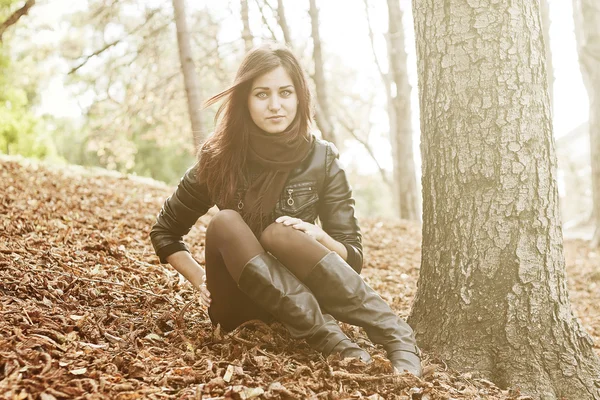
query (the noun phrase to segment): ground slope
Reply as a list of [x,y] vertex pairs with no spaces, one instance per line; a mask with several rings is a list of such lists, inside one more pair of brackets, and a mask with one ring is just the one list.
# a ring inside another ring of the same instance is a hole
[[[0,399],[125,398],[214,398],[415,399],[522,399],[517,390],[500,390],[489,382],[450,371],[433,355],[425,353],[426,378],[390,375],[390,365],[380,349],[370,346],[362,330],[343,324],[344,330],[372,353],[376,361],[370,365],[321,357],[303,342],[292,340],[281,326],[251,322],[228,334],[212,327],[191,286],[168,265],[159,265],[147,237],[158,210],[173,188],[149,180],[78,167],[52,167],[20,159],[2,157],[0,163]],[[407,315],[416,287],[420,257],[420,227],[404,222],[362,220],[365,248],[364,278],[403,316]],[[600,344],[600,257],[582,241],[566,241],[566,254],[573,307],[596,344]],[[204,228],[211,217],[207,214],[196,225],[186,239],[198,261],[203,262]]]

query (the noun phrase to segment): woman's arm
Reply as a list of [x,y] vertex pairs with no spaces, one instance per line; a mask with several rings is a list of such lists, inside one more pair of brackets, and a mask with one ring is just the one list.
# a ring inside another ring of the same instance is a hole
[[161,263],[169,263],[190,282],[195,288],[200,290],[202,301],[206,306],[210,305],[210,295],[205,285],[205,271],[192,257],[186,245],[183,241],[183,237],[188,233],[199,217],[205,214],[212,205],[206,185],[201,185],[197,182],[196,174],[198,163],[185,173],[175,191],[164,203],[162,208],[150,233],[152,244],[156,253],[159,257]]
[[189,250],[183,240],[183,236],[187,235],[191,228],[200,217],[205,214],[213,204],[209,196],[207,187],[198,183],[196,176],[198,163],[186,172],[180,181],[178,186],[174,193],[165,201],[162,208],[158,214],[156,221],[150,232],[150,236],[152,244],[156,253],[159,257],[161,263],[167,263],[166,259],[169,255],[183,250],[188,252]]
[[205,281],[205,272],[201,265],[194,259],[188,251],[179,251],[172,254],[167,257],[167,262],[186,278],[195,288],[199,288]]
[[[324,231],[334,240],[345,248],[347,256],[345,258],[349,265],[359,273],[362,268],[363,261],[362,244],[362,237],[355,214],[355,201],[345,172],[338,159],[339,154],[334,146],[330,144],[327,149],[327,158],[324,185],[319,201],[319,217]],[[342,256],[343,254],[335,250]]]
[[330,235],[323,231],[324,234],[321,240],[318,240],[321,244],[330,250],[335,252],[339,255],[346,261],[348,260],[348,252],[346,246],[331,237]]
[[199,263],[193,258],[189,252],[185,251],[179,251],[167,256],[166,261],[187,279],[195,288],[200,290],[202,300],[205,305],[210,305],[210,294],[207,289],[205,283],[205,271]]

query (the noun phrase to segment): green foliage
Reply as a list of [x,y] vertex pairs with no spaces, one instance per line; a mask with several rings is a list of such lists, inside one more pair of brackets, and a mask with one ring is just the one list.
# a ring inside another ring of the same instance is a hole
[[[123,0],[108,7],[104,1],[89,0],[87,9],[75,12],[66,18],[70,26],[59,46],[61,57],[68,60],[71,68],[82,66],[67,77],[68,90],[80,99],[83,113],[83,123],[79,127],[64,121],[55,121],[53,135],[59,154],[71,163],[99,166],[123,172],[144,175],[173,184],[194,161],[193,141],[187,109],[187,101],[181,74],[171,5],[167,3],[150,6],[137,0]],[[193,26],[203,26],[195,35],[194,52],[198,72],[201,76],[203,95],[207,96],[224,88],[233,74],[221,65],[216,38],[218,26],[208,13],[202,11],[190,18]],[[213,116],[208,112],[202,115],[209,127]],[[87,54],[98,54],[88,59]]]
[[4,44],[0,49],[0,152],[8,154],[19,154],[29,157],[36,157],[41,158],[53,154],[52,144],[50,138],[42,133],[38,120],[34,115],[31,109],[31,87],[26,87],[18,83],[16,77],[18,68],[13,63]]
[[[29,157],[43,158],[55,155],[51,138],[45,133],[42,126],[32,110],[32,105],[37,98],[37,82],[34,76],[28,74],[32,71],[23,67],[28,63],[17,57],[12,50],[21,47],[14,44],[15,39],[13,34],[15,27],[24,25],[19,21],[16,26],[12,26],[4,33],[0,47],[0,152],[10,154],[19,154]],[[19,0],[0,0],[0,23],[4,22],[14,11],[23,5]]]
[[396,214],[393,207],[392,195],[390,189],[379,176],[365,175],[358,173],[357,168],[353,165],[346,167],[347,173],[352,186],[354,196],[356,203],[356,213],[358,217],[370,217],[395,218]]
[[[151,177],[174,185],[194,160],[193,141],[187,109],[187,100],[181,72],[171,3],[167,2],[84,0],[85,6],[61,14],[59,26],[45,16],[53,13],[41,12],[42,7],[52,8],[52,2],[37,2],[36,7],[40,12],[31,14],[5,37],[5,48],[0,48],[0,151],[88,166],[97,166],[117,171]],[[197,72],[200,78],[202,97],[207,98],[230,85],[243,52],[243,42],[218,40],[222,22],[229,14],[219,14],[211,8],[192,8],[197,11],[188,15],[189,26],[194,30],[192,46]],[[345,66],[331,74],[330,97],[334,102],[332,108],[340,120],[357,132],[374,132],[371,124],[372,94],[377,85],[366,88],[347,84],[357,81],[357,71]],[[380,179],[352,173],[351,180],[357,200],[357,213],[361,216],[393,216],[389,190]],[[40,89],[58,77],[65,78],[65,92],[73,94],[80,108],[81,118],[60,118],[48,115],[37,117],[33,110],[38,104]],[[23,4],[21,0],[0,0],[0,21]],[[211,131],[216,105],[202,113],[206,133]],[[303,43],[296,48],[304,60],[303,65],[310,65],[313,59]],[[47,36],[53,40],[40,39],[40,33],[50,29]],[[346,136],[346,126],[337,125],[339,133]],[[332,57],[332,65],[344,65],[341,61]]]
[[0,21],[1,23],[8,16],[13,9],[14,8],[13,6],[17,4],[19,0],[0,0],[0,18],[2,18]]
[[81,126],[66,118],[54,119],[49,118],[47,122],[59,156],[68,163],[89,166],[99,166],[109,169],[149,177],[172,184],[176,184],[187,168],[192,165],[195,159],[190,149],[178,142],[167,144],[160,143],[150,137],[144,137],[143,133],[149,129],[145,128],[136,134],[130,136],[117,132],[111,136],[113,140],[107,141],[96,132],[92,131],[87,124]]
[[181,146],[173,146],[161,147],[157,146],[156,142],[147,140],[138,143],[138,150],[135,160],[135,166],[132,172],[144,176],[150,176],[156,179],[172,184],[176,184],[184,173],[194,162],[194,157],[190,152],[186,152]]

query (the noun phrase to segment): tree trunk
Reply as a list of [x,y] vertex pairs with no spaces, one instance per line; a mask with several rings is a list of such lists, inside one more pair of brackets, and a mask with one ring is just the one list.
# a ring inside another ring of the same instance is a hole
[[492,380],[501,387],[517,388],[538,399],[600,399],[600,361],[594,351],[592,341],[572,314],[567,288],[556,178],[556,159],[552,130],[538,2],[526,0],[490,3],[470,0],[447,0],[444,5],[428,0],[413,0],[417,50],[422,139],[423,193],[424,200],[422,260],[417,292],[409,318],[422,348],[443,358],[450,367]]
[[284,7],[283,0],[278,0],[277,5],[277,17],[278,23],[283,33],[284,41],[288,46],[292,46],[290,30],[285,15],[285,11]]
[[323,66],[323,59],[321,47],[321,43],[319,29],[319,22],[318,9],[316,5],[316,0],[310,0],[310,6],[309,13],[311,18],[313,46],[314,74],[314,80],[316,88],[317,105],[317,110],[315,114],[315,119],[321,131],[323,138],[336,144],[338,143],[332,120],[330,109],[328,104],[327,89]]
[[549,7],[548,0],[540,0],[541,20],[544,44],[545,49],[546,53],[546,69],[547,73],[548,87],[550,102],[551,110],[555,109],[554,108],[554,99],[553,95],[554,91],[553,89],[554,83],[554,71],[553,67],[550,35],[550,20]]
[[188,103],[188,110],[190,118],[193,136],[194,148],[197,152],[204,137],[201,116],[201,109],[200,88],[197,77],[191,50],[189,30],[187,26],[186,15],[184,0],[173,0],[173,5],[177,32],[177,36],[181,66]]
[[591,169],[592,173],[593,215],[595,226],[595,233],[591,244],[597,248],[600,244],[600,9],[596,1],[590,0],[573,0],[573,6],[574,22],[580,63],[583,80],[589,97],[589,124]]
[[243,25],[242,37],[244,41],[245,45],[245,50],[248,51],[253,48],[253,37],[250,29],[249,18],[249,9],[247,0],[240,0],[241,10],[241,17]]
[[391,110],[394,115],[394,131],[390,130],[390,140],[392,145],[395,187],[397,203],[400,218],[411,220],[420,220],[420,214],[419,199],[416,182],[412,135],[410,98],[411,88],[409,84],[407,70],[407,57],[402,20],[403,14],[398,0],[387,0],[389,21],[388,30],[388,48],[390,71],[390,75],[396,90],[392,98]]

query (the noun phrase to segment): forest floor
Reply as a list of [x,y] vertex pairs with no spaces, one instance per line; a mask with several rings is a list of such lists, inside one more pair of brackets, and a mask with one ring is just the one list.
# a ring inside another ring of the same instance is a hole
[[[73,166],[55,167],[3,156],[0,161],[0,398],[13,399],[115,398],[120,399],[148,398],[161,399],[203,398],[264,399],[527,399],[515,389],[501,390],[487,380],[450,370],[432,354],[424,353],[425,376],[422,380],[409,375],[393,375],[381,348],[370,346],[363,331],[342,323],[343,330],[373,354],[375,361],[367,366],[359,362],[323,357],[302,341],[292,340],[281,325],[251,322],[228,334],[212,326],[192,287],[168,265],[159,265],[147,236],[160,207],[173,188],[150,180]],[[365,249],[364,278],[405,318],[415,293],[420,261],[421,232],[418,225],[401,221],[361,220]],[[600,256],[582,240],[567,240],[564,244],[571,303],[600,355]],[[210,215],[201,218],[186,238],[196,259],[202,263],[205,227]]]

